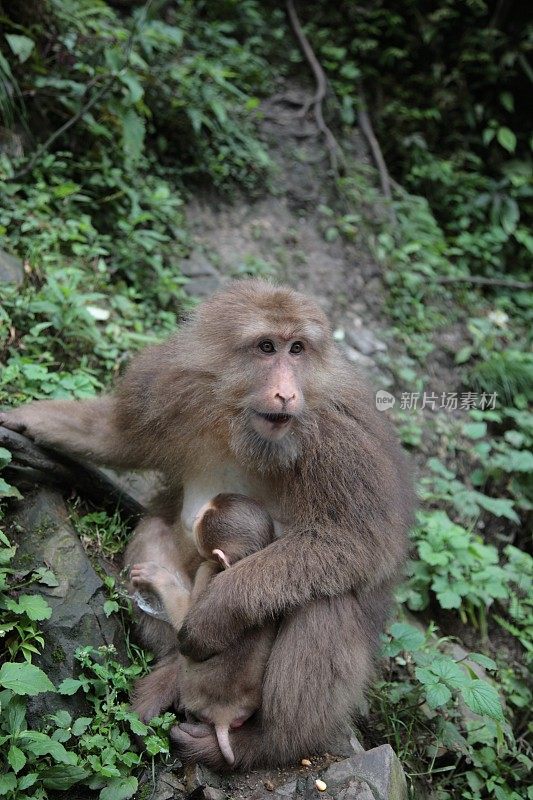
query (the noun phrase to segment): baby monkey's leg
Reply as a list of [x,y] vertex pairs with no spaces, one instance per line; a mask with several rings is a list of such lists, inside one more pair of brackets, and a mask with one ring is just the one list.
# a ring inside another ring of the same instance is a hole
[[179,630],[190,606],[191,594],[180,580],[177,574],[170,571],[156,562],[141,562],[132,566],[130,572],[130,578],[132,585],[139,589],[147,589],[157,594],[163,605],[169,621],[175,629]]

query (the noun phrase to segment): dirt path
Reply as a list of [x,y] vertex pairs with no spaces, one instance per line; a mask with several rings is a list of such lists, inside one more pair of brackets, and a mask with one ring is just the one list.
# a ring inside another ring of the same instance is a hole
[[[261,133],[274,164],[274,174],[267,192],[258,199],[238,197],[231,203],[211,193],[192,199],[186,209],[193,240],[191,257],[181,266],[190,279],[189,293],[202,297],[208,295],[224,280],[245,273],[272,276],[314,296],[325,310],[337,331],[345,331],[345,341],[340,343],[351,361],[373,370],[372,355],[386,348],[382,339],[385,322],[381,313],[383,290],[379,269],[362,240],[349,244],[338,238],[332,242],[327,242],[324,232],[331,223],[327,210],[338,202],[324,144],[314,125],[301,116],[298,103],[312,97],[312,92],[291,88],[262,103]],[[360,139],[345,143],[355,158],[368,161]]]

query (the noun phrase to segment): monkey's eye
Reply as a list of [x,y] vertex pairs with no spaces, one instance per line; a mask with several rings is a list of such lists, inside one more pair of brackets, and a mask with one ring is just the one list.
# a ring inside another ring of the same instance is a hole
[[262,340],[259,344],[258,346],[260,350],[264,353],[270,354],[275,352],[275,348],[273,342],[270,340]]
[[299,354],[304,350],[304,346],[302,342],[298,341],[293,343],[290,349],[290,353],[295,354]]

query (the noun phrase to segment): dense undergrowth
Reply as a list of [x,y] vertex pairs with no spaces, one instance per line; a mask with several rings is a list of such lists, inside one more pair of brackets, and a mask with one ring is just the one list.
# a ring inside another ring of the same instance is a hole
[[[485,278],[530,280],[532,196],[531,132],[527,126],[526,101],[532,80],[532,30],[517,3],[442,2],[436,10],[417,0],[404,3],[383,0],[336,8],[320,1],[301,11],[306,30],[336,94],[328,109],[332,124],[349,135],[364,91],[394,184],[395,225],[376,219],[380,201],[374,171],[348,163],[330,213],[326,235],[365,240],[383,267],[394,352],[382,365],[392,377],[389,391],[412,396],[396,405],[402,437],[420,467],[420,503],[408,580],[399,592],[399,615],[386,638],[383,678],[371,695],[371,741],[390,740],[404,762],[414,797],[520,799],[533,796],[526,779],[532,768],[529,673],[533,644],[531,531],[533,418],[532,293],[526,289],[501,286],[476,289],[464,281],[440,283],[441,279]],[[268,183],[270,161],[254,127],[259,97],[274,90],[279,74],[308,74],[279,6],[251,1],[152,3],[121,10],[98,0],[49,0],[15,5],[0,2],[0,232],[3,248],[25,260],[24,287],[0,286],[0,404],[16,404],[32,398],[89,396],[111,381],[131,352],[171,330],[188,304],[179,265],[189,246],[182,206],[188,192],[203,184],[255,193]],[[3,638],[0,673],[0,796],[41,798],[79,782],[100,790],[102,799],[133,796],[141,765],[167,756],[168,715],[147,730],[126,711],[128,687],[146,666],[144,654],[132,649],[130,667],[121,666],[112,653],[79,652],[80,678],[57,688],[63,693],[85,692],[93,712],[75,721],[60,711],[38,731],[26,729],[25,697],[54,687],[33,662],[43,646],[38,624],[51,614],[44,600],[30,591],[34,581],[50,585],[58,578],[45,569],[23,574],[13,568],[15,549],[3,535],[0,548],[0,634]],[[75,522],[86,545],[114,555],[125,535],[116,519],[97,512]],[[109,578],[106,612],[127,614],[127,606]],[[141,757],[134,747],[134,735],[146,735],[147,753]],[[17,491],[0,479],[0,494],[8,498]],[[0,449],[0,467],[11,455]]]

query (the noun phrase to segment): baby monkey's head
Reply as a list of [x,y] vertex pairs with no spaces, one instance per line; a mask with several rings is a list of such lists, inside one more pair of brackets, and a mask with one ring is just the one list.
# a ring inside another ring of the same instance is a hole
[[220,493],[200,509],[194,524],[194,534],[199,553],[206,559],[217,559],[225,569],[243,558],[265,547],[274,540],[274,527],[272,518],[259,503],[243,495]]

